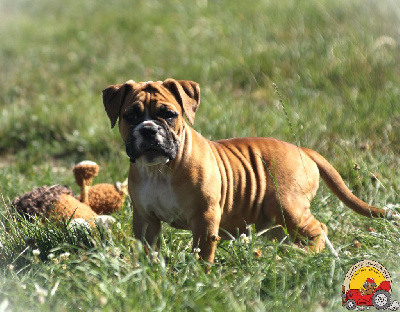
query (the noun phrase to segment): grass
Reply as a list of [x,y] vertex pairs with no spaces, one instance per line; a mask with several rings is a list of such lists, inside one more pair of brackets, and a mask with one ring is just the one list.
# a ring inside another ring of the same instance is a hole
[[[0,205],[0,311],[60,311],[83,310],[95,311],[178,310],[246,310],[333,311],[342,309],[340,295],[344,275],[353,263],[366,258],[381,262],[390,272],[394,281],[392,299],[400,299],[398,259],[400,255],[398,226],[383,220],[370,220],[356,215],[344,206],[322,185],[312,205],[313,213],[329,227],[331,241],[342,257],[337,261],[327,250],[318,255],[304,254],[289,246],[252,234],[249,241],[221,242],[217,250],[217,262],[210,275],[204,275],[202,267],[190,252],[191,234],[164,226],[162,247],[158,260],[147,257],[132,236],[130,202],[116,217],[118,222],[111,232],[72,232],[65,223],[55,224],[19,221],[7,209],[14,197],[41,185],[63,184],[71,186],[77,192],[71,170],[72,164],[87,158],[100,163],[101,170],[95,182],[122,181],[127,176],[128,164],[117,130],[111,131],[101,100],[101,90],[108,85],[132,79],[139,81],[158,80],[170,77],[197,81],[201,84],[202,100],[194,128],[210,139],[243,136],[271,136],[312,148],[324,155],[338,170],[356,195],[378,206],[399,203],[400,129],[400,39],[396,25],[400,18],[400,7],[395,1],[327,0],[295,1],[258,1],[250,4],[243,1],[128,1],[48,1],[3,0],[0,4],[0,65],[0,189],[3,198]],[[278,86],[286,112],[274,87],[274,83]],[[254,254],[254,249],[262,251],[261,258]],[[356,162],[362,170],[352,170]],[[381,184],[370,177],[376,174]]]

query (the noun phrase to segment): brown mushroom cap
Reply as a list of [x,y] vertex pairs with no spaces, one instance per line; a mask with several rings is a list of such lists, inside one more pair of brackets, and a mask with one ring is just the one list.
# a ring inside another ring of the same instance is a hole
[[74,166],[73,171],[77,184],[82,187],[83,186],[90,186],[92,183],[93,178],[97,175],[99,171],[99,167],[95,162],[91,161],[83,161]]
[[55,201],[58,201],[61,196],[64,195],[72,196],[72,191],[66,187],[59,185],[55,185],[51,186],[45,186],[39,187],[18,197],[13,200],[13,206],[17,212],[28,217],[33,216],[47,216],[49,212],[52,208]]
[[102,184],[97,184],[90,188],[89,193],[89,200],[88,204],[96,213],[101,214],[110,214],[119,211],[122,207],[125,195],[117,189],[117,187],[111,184],[105,183],[100,183]]
[[57,201],[53,202],[53,209],[48,212],[50,213],[49,217],[53,217],[57,219],[66,218],[67,220],[70,218],[81,218],[88,222],[91,226],[95,226],[94,221],[97,215],[89,206],[81,202],[73,196],[65,194],[62,194]]

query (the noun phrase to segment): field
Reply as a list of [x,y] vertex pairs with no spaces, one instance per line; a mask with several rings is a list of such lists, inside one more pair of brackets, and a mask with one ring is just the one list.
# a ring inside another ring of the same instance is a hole
[[322,183],[317,196],[312,203],[312,212],[329,227],[329,237],[341,258],[337,259],[327,250],[319,254],[307,254],[287,244],[251,233],[250,237],[230,242],[220,242],[211,274],[205,274],[202,266],[191,253],[191,233],[172,229],[164,224],[161,250],[157,257],[147,257],[142,248],[132,236],[131,205],[128,200],[120,213],[113,215],[118,221],[110,232],[95,230],[90,232],[69,230],[65,222],[49,223],[18,221],[10,209],[13,198],[38,186],[60,184],[71,186],[75,193],[79,192],[71,171],[73,164],[85,159],[95,160],[102,167],[94,183],[122,181],[126,178],[129,164],[117,129],[111,130],[102,103],[101,92],[106,86],[132,79],[137,81],[162,80],[169,77],[197,81],[201,87],[201,104],[193,127],[209,139],[245,136],[270,136],[317,150],[335,166],[354,193],[365,201],[380,207],[400,204],[400,3],[394,0],[350,0],[270,1],[205,0],[187,1],[158,0],[136,1],[120,0],[52,1],[1,0],[0,8],[0,311],[286,311],[344,311],[341,305],[341,286],[347,270],[359,260],[372,259],[381,262],[391,273],[393,284],[392,298],[400,300],[400,226],[385,220],[372,220],[359,216],[343,205]]

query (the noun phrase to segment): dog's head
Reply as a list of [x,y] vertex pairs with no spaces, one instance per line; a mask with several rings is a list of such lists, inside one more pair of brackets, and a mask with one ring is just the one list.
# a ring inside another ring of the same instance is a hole
[[192,125],[200,102],[200,90],[197,82],[168,79],[164,81],[135,83],[132,79],[124,84],[112,85],[103,90],[103,102],[113,129],[118,119],[119,130],[126,147],[126,152],[132,162],[136,162],[146,165],[155,165],[168,162],[176,157],[185,124],[183,114]]

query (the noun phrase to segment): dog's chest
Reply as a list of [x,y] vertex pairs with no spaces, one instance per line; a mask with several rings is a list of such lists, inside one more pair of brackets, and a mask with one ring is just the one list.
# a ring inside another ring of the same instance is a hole
[[134,203],[138,205],[145,215],[154,215],[159,219],[176,227],[185,228],[187,227],[186,221],[181,210],[173,190],[170,177],[156,176],[147,176],[142,179],[136,191],[136,198],[133,199]]

